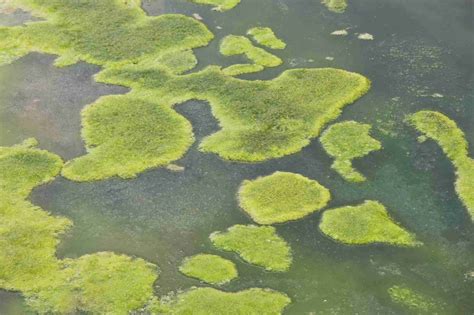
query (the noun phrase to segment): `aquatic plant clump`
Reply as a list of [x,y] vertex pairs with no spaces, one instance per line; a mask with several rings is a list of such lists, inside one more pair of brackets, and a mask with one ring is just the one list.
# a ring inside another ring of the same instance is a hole
[[213,9],[217,11],[226,11],[231,9],[235,7],[239,4],[241,0],[189,0],[191,1],[198,4],[213,5],[214,7]]
[[338,13],[342,13],[346,10],[347,6],[347,0],[322,0],[322,2],[330,11]]
[[248,30],[247,34],[252,36],[255,41],[259,44],[266,47],[273,49],[286,49],[286,43],[282,40],[277,37],[271,28],[267,27],[255,27]]
[[[401,304],[414,311],[421,312],[425,313],[432,312],[439,307],[435,301],[431,298],[415,291],[408,287],[404,286],[394,286],[390,288],[389,287],[388,292],[392,301],[396,303]],[[438,312],[434,312],[435,314]]]
[[233,262],[216,255],[204,254],[199,254],[185,259],[179,268],[180,271],[187,276],[198,279],[211,284],[220,285],[227,283],[238,277],[237,268]]
[[226,314],[230,315],[253,314],[281,314],[287,305],[291,303],[290,298],[285,294],[270,289],[254,288],[236,292],[225,292],[210,288],[193,288],[185,292],[172,297],[167,300],[162,300],[160,304],[151,309],[151,314]]
[[291,265],[292,259],[289,246],[285,240],[278,236],[274,227],[269,226],[239,225],[231,226],[226,232],[216,232],[211,234],[210,238],[214,246],[223,250],[236,252],[244,260],[252,264],[263,267],[269,271],[278,271],[280,272],[287,271]]
[[348,181],[355,182],[361,182],[367,180],[363,175],[353,168],[351,160],[363,157],[374,151],[380,150],[382,146],[380,142],[370,136],[370,132],[371,126],[367,124],[363,124],[353,121],[345,121],[331,126],[323,133],[320,139],[323,147],[327,153],[335,159],[331,167],[335,170]]
[[408,117],[409,123],[415,127],[418,131],[422,133],[427,137],[437,142],[447,156],[456,168],[456,178],[455,188],[458,195],[466,207],[473,221],[474,221],[474,160],[468,155],[468,143],[463,132],[453,120],[441,113],[433,111],[420,111]]
[[274,174],[265,177],[261,177],[251,181],[245,180],[241,186],[238,194],[240,205],[251,217],[254,221],[260,224],[269,224],[282,223],[300,219],[326,206],[330,199],[330,191],[315,181],[298,174],[283,172],[275,172]]
[[389,215],[385,207],[380,203],[376,201],[366,201],[362,204],[357,206],[348,206],[329,210],[324,212],[319,226],[320,230],[326,235],[336,241],[350,245],[363,245],[375,243],[382,243],[400,246],[412,247],[422,245],[416,240],[415,236],[408,232],[397,224]]
[[264,67],[260,65],[254,64],[235,64],[230,66],[223,69],[222,70],[223,74],[230,76],[236,76],[244,74],[259,72],[265,69],[264,68]]
[[222,41],[220,45],[220,50],[221,54],[225,56],[244,55],[250,60],[256,64],[265,67],[274,67],[278,66],[282,64],[282,60],[278,57],[272,54],[261,48],[254,46],[250,40],[244,36],[228,35]]

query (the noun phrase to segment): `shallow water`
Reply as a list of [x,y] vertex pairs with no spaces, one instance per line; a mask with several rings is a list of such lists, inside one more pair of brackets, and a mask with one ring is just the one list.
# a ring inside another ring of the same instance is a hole
[[[231,163],[196,150],[197,143],[218,128],[207,103],[191,102],[177,106],[177,110],[191,121],[198,141],[177,164],[187,168],[180,174],[161,169],[151,170],[132,180],[115,179],[94,183],[79,184],[60,178],[35,190],[30,199],[44,209],[73,219],[74,227],[63,240],[58,251],[59,257],[77,257],[86,253],[108,250],[142,257],[160,266],[161,273],[155,289],[159,295],[201,284],[180,274],[176,267],[184,257],[202,252],[218,253],[237,262],[240,277],[223,289],[236,290],[251,287],[269,287],[287,293],[294,302],[286,309],[285,314],[407,314],[407,310],[389,300],[387,289],[393,285],[406,284],[446,304],[446,314],[474,314],[474,229],[465,209],[454,192],[454,168],[436,144],[429,142],[419,145],[413,129],[403,122],[405,115],[423,109],[439,110],[455,120],[464,131],[471,146],[470,153],[474,157],[474,29],[473,2],[468,0],[369,0],[351,1],[345,14],[333,14],[315,0],[245,0],[233,10],[221,14],[183,1],[143,0],[143,7],[150,16],[166,13],[198,13],[217,37],[209,46],[196,51],[200,62],[198,69],[210,64],[229,65],[241,59],[219,56],[218,40],[228,34],[244,34],[251,26],[269,26],[288,43],[288,49],[275,53],[286,62],[280,67],[245,77],[249,79],[267,79],[279,75],[284,69],[304,67],[335,67],[361,73],[372,80],[372,89],[368,94],[345,110],[340,120],[351,119],[372,124],[374,137],[382,141],[384,149],[354,163],[369,180],[363,184],[349,184],[330,169],[331,161],[316,139],[298,154],[258,164]],[[403,249],[380,245],[353,247],[337,244],[323,236],[317,229],[320,213],[300,221],[277,226],[278,231],[291,245],[295,262],[288,273],[270,273],[240,261],[233,254],[217,252],[208,241],[209,234],[238,223],[251,223],[250,219],[239,209],[235,194],[242,180],[270,174],[276,170],[296,172],[317,180],[333,192],[329,207],[360,203],[366,199],[380,200],[402,225],[416,234],[425,246],[413,249]],[[94,83],[92,76],[100,68],[85,64],[59,69],[52,66],[53,56],[31,54],[10,65],[0,67],[0,145],[12,145],[28,137],[37,137],[42,147],[58,154],[67,160],[84,153],[80,133],[80,109],[102,95],[127,92],[124,88]],[[22,314],[28,312],[17,295],[0,291],[0,314]],[[360,41],[353,33],[374,34],[375,41]],[[332,31],[349,27],[348,37],[330,36]],[[11,16],[0,15],[0,25],[15,24]],[[16,21],[22,24],[26,15],[19,14]],[[431,97],[436,93],[443,94],[443,98]]]

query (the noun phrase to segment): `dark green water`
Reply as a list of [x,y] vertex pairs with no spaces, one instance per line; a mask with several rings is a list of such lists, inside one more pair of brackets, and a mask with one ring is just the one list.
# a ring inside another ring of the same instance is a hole
[[[369,178],[365,184],[349,184],[330,169],[331,160],[323,151],[317,139],[298,154],[258,164],[227,163],[214,155],[199,153],[195,144],[178,164],[186,167],[184,173],[173,173],[163,169],[151,170],[130,181],[116,179],[95,183],[79,184],[60,178],[35,190],[31,198],[33,202],[53,213],[71,218],[75,225],[60,245],[57,255],[71,257],[106,250],[140,256],[160,266],[161,274],[156,286],[157,294],[163,294],[201,284],[180,274],[176,269],[183,257],[202,252],[218,253],[237,262],[240,278],[223,289],[236,290],[252,287],[269,287],[287,293],[294,301],[286,310],[286,314],[410,314],[408,310],[390,301],[387,291],[390,286],[405,284],[444,303],[446,314],[474,314],[474,227],[454,191],[454,169],[435,143],[418,144],[415,131],[403,122],[405,115],[424,109],[439,110],[455,120],[464,131],[471,145],[470,152],[474,157],[474,26],[473,1],[467,0],[352,0],[345,14],[332,14],[316,0],[245,0],[235,9],[225,13],[211,12],[208,7],[193,5],[183,1],[143,0],[143,8],[151,15],[170,13],[200,14],[217,38],[207,47],[196,51],[201,68],[209,64],[229,65],[243,60],[219,56],[218,40],[228,34],[243,34],[252,26],[269,26],[288,43],[288,49],[276,53],[286,62],[283,66],[246,77],[268,79],[289,68],[310,67],[335,67],[361,73],[372,80],[373,86],[367,95],[346,109],[340,119],[351,119],[372,124],[374,136],[383,142],[384,149],[354,163]],[[277,170],[296,172],[317,180],[332,191],[331,207],[359,203],[366,199],[380,200],[402,225],[416,234],[425,246],[414,249],[403,249],[380,245],[353,247],[337,244],[323,236],[317,229],[320,213],[300,221],[278,226],[278,231],[291,245],[295,261],[288,273],[270,273],[244,263],[231,254],[217,252],[208,241],[209,234],[238,223],[251,223],[238,207],[235,194],[242,180],[269,174]],[[0,67],[0,145],[10,145],[35,136],[43,147],[69,159],[84,153],[80,136],[80,109],[102,95],[127,92],[122,88],[94,83],[92,76],[99,68],[85,64],[59,69],[52,66],[53,56],[31,54],[10,65]],[[190,102],[177,106],[177,110],[191,120],[198,141],[218,128],[206,103]],[[0,314],[14,315],[26,313],[17,294],[0,292]],[[0,24],[22,23],[28,17],[20,13],[16,18],[0,14]],[[375,41],[360,41],[353,33],[374,34]],[[349,27],[348,37],[330,36],[332,31]],[[443,94],[442,98],[431,97],[436,93]]]

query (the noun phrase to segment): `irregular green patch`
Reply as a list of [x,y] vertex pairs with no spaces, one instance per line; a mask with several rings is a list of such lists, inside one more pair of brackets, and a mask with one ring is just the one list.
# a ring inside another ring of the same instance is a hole
[[335,170],[348,181],[355,182],[361,182],[367,180],[363,175],[353,168],[352,163],[352,159],[364,157],[373,151],[380,150],[382,147],[380,142],[369,135],[371,126],[367,124],[363,124],[352,121],[346,121],[330,126],[322,135],[320,140],[327,153],[335,159],[331,167]]
[[243,291],[233,293],[220,291],[212,288],[193,288],[172,298],[151,310],[152,314],[226,314],[230,315],[251,314],[281,314],[286,306],[291,302],[290,298],[285,294],[269,289],[254,288]]
[[252,36],[257,43],[272,49],[285,49],[286,47],[286,43],[277,37],[271,28],[267,27],[256,27],[248,30],[247,34]]
[[241,0],[189,0],[192,2],[199,4],[213,5],[214,7],[213,9],[217,11],[224,11],[229,10],[233,8],[239,4]]
[[242,259],[252,264],[263,267],[269,271],[287,271],[291,264],[292,259],[289,246],[285,240],[278,236],[274,227],[268,226],[259,227],[252,225],[236,225],[231,227],[225,232],[216,232],[211,234],[210,238],[213,244],[218,248],[228,251],[232,251],[238,253]]
[[254,46],[250,40],[244,36],[228,35],[222,41],[220,45],[220,52],[225,56],[241,55],[245,55],[248,59],[252,61],[256,64],[265,67],[274,67],[278,66],[282,64],[282,60],[276,56],[268,52],[261,48]]
[[236,76],[249,73],[253,73],[262,71],[264,68],[263,66],[255,64],[237,64],[227,67],[222,70],[223,74],[230,76]]
[[432,111],[420,111],[410,116],[409,121],[416,129],[427,137],[432,139],[437,142],[447,156],[455,166],[457,178],[455,186],[458,195],[466,207],[470,215],[472,220],[474,220],[474,160],[468,155],[468,144],[463,132],[454,121],[441,113]]
[[326,235],[339,242],[351,245],[362,245],[374,243],[383,243],[395,245],[412,247],[422,245],[416,240],[415,236],[408,232],[397,224],[389,215],[385,207],[377,201],[366,201],[362,204],[357,206],[348,206],[329,210],[324,212],[319,226],[321,231]]
[[293,220],[298,220],[326,206],[330,199],[330,191],[315,181],[298,174],[282,172],[275,172],[274,174],[251,181],[248,180],[244,181],[239,190],[239,197],[240,205],[252,218],[256,222],[260,224],[268,224],[281,223]]
[[227,283],[236,278],[238,275],[237,269],[234,263],[219,256],[206,254],[199,254],[185,259],[179,268],[180,271],[187,276],[198,279],[211,284],[220,285]]
[[181,74],[185,72],[193,69],[198,63],[197,59],[192,50],[186,50],[179,52],[170,52],[165,54],[161,56],[157,59],[157,63],[167,68],[171,73],[176,74]]
[[414,291],[410,288],[405,286],[394,286],[390,288],[389,287],[388,292],[393,302],[401,304],[405,306],[414,311],[420,312],[428,312],[432,311],[437,308],[437,304],[434,300],[429,297],[422,294]]
[[330,11],[338,13],[342,13],[346,10],[347,6],[347,0],[322,0],[322,2]]
[[76,181],[86,181],[99,180],[118,175],[123,178],[130,178],[151,167],[164,166],[182,157],[188,148],[194,141],[191,124],[183,117],[167,106],[161,106],[151,102],[134,97],[130,94],[123,96],[107,96],[100,99],[95,103],[86,107],[82,112],[83,136],[88,150],[88,154],[69,161],[63,171],[63,176]]

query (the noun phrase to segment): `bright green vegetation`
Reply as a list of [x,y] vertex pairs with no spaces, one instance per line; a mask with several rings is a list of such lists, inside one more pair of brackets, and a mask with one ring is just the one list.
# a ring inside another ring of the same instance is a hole
[[265,67],[274,67],[278,66],[282,64],[282,60],[276,56],[272,54],[261,48],[254,46],[250,40],[244,36],[228,35],[222,41],[220,45],[220,52],[225,56],[241,55],[245,55],[248,59],[252,61],[256,64]]
[[326,235],[339,242],[352,245],[362,245],[374,243],[383,243],[395,245],[412,247],[422,245],[416,240],[415,236],[408,232],[397,224],[389,215],[385,207],[380,203],[376,201],[366,201],[362,204],[357,206],[348,206],[329,210],[324,212],[319,226],[321,231]]
[[239,191],[239,197],[240,205],[252,218],[256,222],[260,224],[266,224],[283,223],[288,221],[300,219],[326,206],[330,199],[330,191],[315,181],[298,174],[283,172],[275,172],[274,174],[251,181],[248,180],[244,181]]
[[223,74],[230,76],[236,76],[249,73],[253,73],[262,71],[264,68],[263,66],[255,64],[236,64],[225,68],[222,70]]
[[233,8],[239,4],[241,0],[189,0],[192,2],[199,4],[213,5],[214,6],[214,10],[219,11],[224,11],[229,10]]
[[123,178],[130,178],[150,167],[164,166],[182,157],[194,140],[192,134],[192,126],[186,119],[167,106],[161,106],[148,101],[134,98],[127,96],[107,96],[88,106],[82,112],[83,133],[82,135],[89,149],[88,154],[75,159],[67,163],[63,171],[63,176],[76,181],[84,181],[99,180],[117,175]]
[[275,227],[265,226],[260,227],[252,225],[236,225],[231,227],[225,232],[216,232],[211,234],[210,238],[212,242],[217,248],[228,251],[232,251],[238,253],[242,259],[249,263],[263,267],[269,271],[287,271],[291,265],[292,259],[289,246],[281,237],[277,235]]
[[199,254],[185,259],[179,269],[184,275],[191,277],[196,278],[205,282],[218,285],[224,284],[236,278],[238,275],[237,269],[234,263],[217,255]]
[[373,151],[380,150],[382,147],[380,142],[369,135],[371,126],[367,124],[363,124],[353,121],[346,121],[330,126],[322,135],[320,140],[327,153],[335,159],[331,167],[335,170],[348,181],[353,182],[361,182],[367,180],[363,175],[353,168],[352,163],[353,159],[363,157]]
[[468,143],[463,132],[453,120],[441,113],[432,111],[420,111],[410,116],[409,121],[416,129],[427,137],[437,142],[447,156],[452,162],[456,168],[456,172],[457,178],[455,186],[457,193],[469,212],[472,220],[474,220],[474,160],[468,155]]
[[432,299],[420,293],[414,291],[410,288],[405,286],[394,286],[390,288],[389,287],[388,292],[392,300],[393,301],[403,305],[414,311],[426,313],[432,311],[437,307],[437,303]]
[[73,224],[65,218],[52,216],[42,209],[31,204],[26,198],[34,187],[52,180],[60,171],[63,163],[59,157],[46,151],[37,149],[35,140],[27,140],[21,145],[10,147],[0,147],[0,267],[0,289],[22,292],[27,303],[35,313],[72,313],[80,311],[102,314],[125,314],[141,307],[153,296],[153,284],[157,277],[156,267],[142,260],[111,253],[100,253],[84,256],[77,259],[56,259],[55,252],[61,235]]
[[322,3],[331,11],[338,13],[342,13],[346,10],[347,6],[347,0],[322,0]]
[[271,28],[267,27],[256,27],[249,30],[248,30],[247,34],[252,36],[257,43],[272,49],[285,49],[287,44],[276,36]]
[[176,52],[172,51],[161,56],[157,59],[157,63],[165,67],[174,74],[182,74],[182,73],[193,69],[198,63],[197,59],[192,50],[184,50],[186,51]]
[[286,306],[291,302],[290,298],[285,294],[269,289],[253,288],[238,292],[225,292],[210,288],[194,288],[174,296],[155,307],[151,310],[152,314],[194,314],[198,315],[213,314],[226,314],[231,315],[254,314],[263,314],[274,315],[281,314]]

